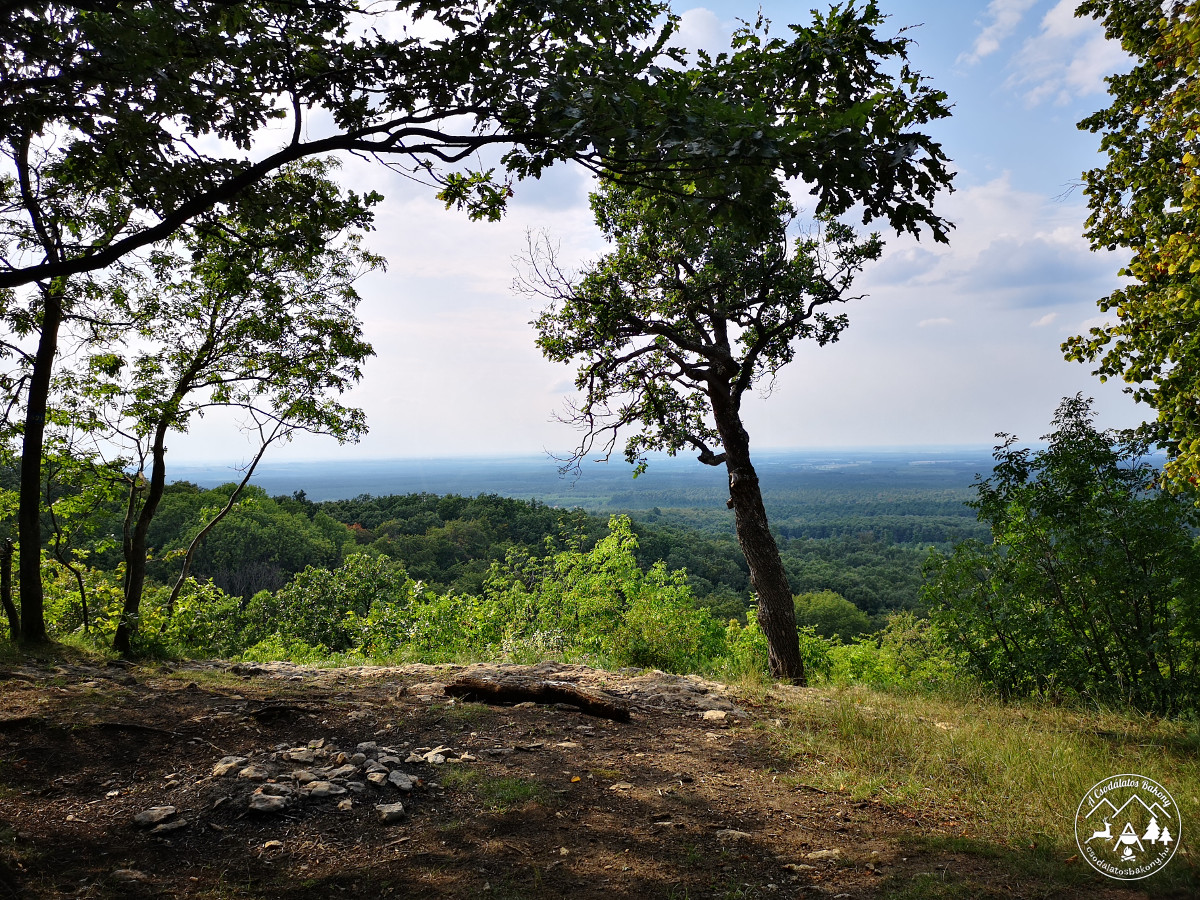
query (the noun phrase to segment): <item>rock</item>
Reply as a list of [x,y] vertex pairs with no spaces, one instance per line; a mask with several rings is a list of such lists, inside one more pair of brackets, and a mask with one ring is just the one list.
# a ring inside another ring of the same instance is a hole
[[746,832],[733,829],[723,829],[716,832],[716,838],[724,840],[739,840],[752,838],[751,834]]
[[722,721],[726,719],[728,714],[726,710],[708,709],[702,715],[702,719],[708,721]]
[[180,819],[163,823],[158,825],[151,829],[150,835],[163,835],[187,828],[189,824],[186,820]]
[[350,757],[349,762],[357,766],[363,765],[367,759],[366,755],[360,752],[357,752]]
[[357,766],[346,764],[328,772],[327,776],[329,780],[344,779],[357,774],[359,770]]
[[315,757],[314,750],[307,748],[293,748],[281,754],[285,760],[293,762],[310,763],[314,761]]
[[237,778],[242,779],[256,781],[264,781],[272,774],[269,769],[256,765],[250,765],[241,769],[238,773]]
[[258,790],[258,792],[266,795],[286,797],[291,796],[294,792],[293,788],[289,785],[278,783],[268,783],[261,786]]
[[373,760],[368,760],[365,765],[364,768],[367,773],[382,773],[386,776],[388,771],[387,767]]
[[139,827],[148,828],[152,826],[156,826],[167,821],[175,816],[177,812],[177,808],[173,806],[160,806],[150,808],[138,813],[134,817],[134,824]]
[[402,791],[409,792],[417,785],[418,780],[415,776],[411,776],[401,772],[394,770],[387,776],[387,781]]
[[610,785],[609,790],[615,791],[622,790],[628,790],[633,788],[633,783],[622,781]]
[[392,824],[401,820],[403,816],[404,812],[403,804],[399,802],[387,804],[380,804],[375,806],[376,811],[379,813],[381,820],[384,824]]
[[303,790],[308,795],[315,798],[323,798],[343,795],[347,792],[345,788],[327,781],[315,781],[304,786]]
[[377,761],[380,765],[387,766],[397,766],[401,764],[402,760],[397,756],[388,754],[389,755],[382,755],[378,757]]
[[342,811],[350,811],[353,807],[353,800],[349,797],[338,802],[338,809]]
[[356,752],[364,754],[372,754],[379,750],[378,744],[374,741],[367,741],[365,742],[360,742],[356,747]]
[[249,796],[248,806],[251,811],[262,813],[281,813],[287,808],[287,798],[265,794],[256,791]]
[[813,851],[806,854],[806,858],[812,860],[832,860],[842,858],[842,851],[839,849],[830,849]]
[[213,776],[223,776],[228,774],[236,769],[240,769],[248,763],[248,758],[240,756],[226,756],[219,761],[214,767],[213,772]]
[[381,771],[371,772],[367,774],[368,781],[373,784],[381,787],[387,783],[389,775],[386,769]]
[[301,769],[302,770],[296,770],[291,773],[291,777],[298,783],[302,785],[318,780],[317,776],[313,771]]
[[110,876],[114,881],[129,883],[146,882],[150,880],[150,876],[143,872],[131,869],[117,869],[112,872]]
[[361,794],[365,791],[366,786],[363,782],[357,781],[345,781],[345,787],[352,792]]
[[787,863],[782,866],[783,869],[795,872],[816,871],[816,867],[811,865],[805,864]]
[[282,841],[276,840],[269,840],[262,845],[264,850],[269,850],[282,849],[284,845]]

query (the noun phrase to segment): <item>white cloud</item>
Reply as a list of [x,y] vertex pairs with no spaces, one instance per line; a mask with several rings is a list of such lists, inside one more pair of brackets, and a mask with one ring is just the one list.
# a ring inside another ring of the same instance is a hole
[[1058,317],[1058,312],[1051,312],[1041,317],[1030,323],[1030,327],[1043,327],[1052,324]]
[[925,319],[918,322],[918,327],[923,328],[933,326],[943,326],[953,324],[953,320],[946,317],[939,317],[935,318]]
[[1028,105],[1034,106],[1044,102],[1066,104],[1078,98],[1105,93],[1104,77],[1127,67],[1128,58],[1117,41],[1106,40],[1101,24],[1088,17],[1079,18],[1073,14],[1078,0],[1061,0],[1043,16],[1039,32],[1026,40],[1011,62],[1013,73],[1007,81],[1008,87],[1022,91]]
[[698,50],[703,50],[713,56],[729,50],[729,39],[733,29],[731,25],[723,23],[715,12],[703,7],[697,7],[684,11],[680,16],[679,28],[672,41],[673,45],[681,46],[693,53]]
[[957,61],[961,63],[974,64],[998,50],[1004,40],[1011,36],[1025,14],[1038,0],[992,0],[987,10],[990,20],[974,41],[971,52],[960,54]]

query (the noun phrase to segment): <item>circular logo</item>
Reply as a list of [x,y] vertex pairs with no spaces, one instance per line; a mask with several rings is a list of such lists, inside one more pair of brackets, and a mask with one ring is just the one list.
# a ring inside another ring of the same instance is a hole
[[1178,846],[1181,832],[1181,820],[1178,806],[1166,789],[1153,780],[1137,774],[1123,774],[1109,777],[1099,782],[1089,790],[1078,807],[1075,822],[1076,839],[1081,855],[1093,868],[1110,877],[1121,880],[1138,880],[1157,872],[1169,862]]

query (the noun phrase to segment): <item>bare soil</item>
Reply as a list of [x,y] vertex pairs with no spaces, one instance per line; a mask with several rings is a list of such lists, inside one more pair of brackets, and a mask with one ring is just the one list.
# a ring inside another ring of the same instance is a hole
[[[203,663],[138,667],[57,661],[0,667],[0,899],[55,897],[467,898],[568,897],[590,900],[625,898],[1143,897],[1147,895],[1075,868],[1073,876],[1050,875],[1038,848],[999,847],[971,841],[952,811],[930,815],[814,788],[810,761],[781,756],[775,730],[807,726],[784,720],[769,699],[742,696],[711,682],[656,673],[610,673],[574,666],[502,667],[608,691],[632,704],[631,722],[612,722],[563,706],[490,706],[451,700],[442,691],[463,666],[336,669]],[[372,785],[338,798],[297,800],[280,814],[250,811],[247,796],[262,784],[212,772],[222,757],[266,759],[288,747],[322,746],[351,753],[366,740],[394,749],[397,757],[445,746],[453,763],[407,763],[399,768],[422,779],[412,793]],[[155,833],[134,823],[136,813],[165,805],[175,806],[178,830]],[[401,821],[385,825],[375,805],[400,800],[406,809]]]

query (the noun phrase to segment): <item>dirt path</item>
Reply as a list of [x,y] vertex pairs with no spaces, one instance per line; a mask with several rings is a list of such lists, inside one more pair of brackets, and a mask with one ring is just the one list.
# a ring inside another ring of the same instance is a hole
[[[771,736],[778,712],[697,677],[606,672],[573,666],[470,667],[535,675],[607,691],[632,705],[631,722],[611,722],[563,706],[493,706],[449,700],[442,690],[464,667],[424,666],[324,670],[283,664],[230,666],[215,663],[147,669],[89,665],[27,666],[0,671],[0,900],[18,897],[192,897],[647,898],[1045,897],[1035,875],[1015,876],[1012,860],[959,850],[956,822],[918,821],[902,810],[806,785],[803,763],[781,757]],[[1127,898],[1144,895],[1083,879],[1077,890],[1056,888],[1054,896]],[[160,809],[141,825],[135,816]],[[968,874],[971,893],[957,892]]]

